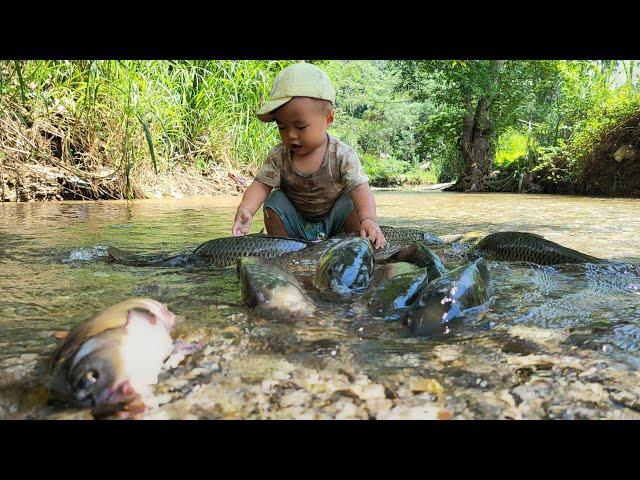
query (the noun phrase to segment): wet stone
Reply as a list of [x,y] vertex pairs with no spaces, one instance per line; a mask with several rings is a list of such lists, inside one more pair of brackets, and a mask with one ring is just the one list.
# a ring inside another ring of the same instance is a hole
[[437,380],[419,377],[414,377],[410,379],[410,389],[414,392],[425,392],[430,393],[436,395],[440,395],[444,392],[444,388],[442,386]]
[[501,352],[519,355],[529,355],[539,351],[538,345],[533,342],[528,341],[519,339],[514,339],[509,341],[508,341],[502,345]]
[[434,406],[427,405],[423,406],[409,407],[398,406],[394,407],[387,413],[379,415],[376,419],[383,420],[437,420],[440,412],[441,408]]

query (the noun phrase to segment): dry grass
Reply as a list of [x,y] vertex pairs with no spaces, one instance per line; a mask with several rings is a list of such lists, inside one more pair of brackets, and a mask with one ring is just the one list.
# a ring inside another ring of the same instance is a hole
[[[277,137],[277,130],[258,121],[253,113],[266,94],[272,76],[289,62],[246,61],[0,61],[0,181],[3,200],[23,201],[57,199],[119,199],[166,195],[180,195],[190,192],[235,193],[239,187],[226,175],[231,171],[247,176],[248,168],[259,164]],[[192,190],[183,185],[187,179],[194,184]]]

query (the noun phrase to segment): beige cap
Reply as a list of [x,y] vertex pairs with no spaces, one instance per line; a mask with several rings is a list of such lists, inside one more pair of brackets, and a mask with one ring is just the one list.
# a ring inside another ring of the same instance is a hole
[[327,75],[318,67],[314,65],[306,63],[297,63],[284,68],[275,78],[269,100],[256,112],[259,119],[264,122],[268,122],[273,120],[272,112],[286,103],[294,97],[307,97],[328,100],[335,104],[335,91]]

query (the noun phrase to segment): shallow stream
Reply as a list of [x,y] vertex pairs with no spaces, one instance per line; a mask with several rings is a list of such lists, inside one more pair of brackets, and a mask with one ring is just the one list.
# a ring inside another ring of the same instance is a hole
[[[515,230],[532,232],[576,250],[612,261],[605,265],[542,267],[524,263],[488,262],[494,293],[486,307],[465,318],[464,325],[442,339],[407,338],[399,334],[399,324],[369,318],[354,303],[323,309],[313,321],[281,322],[260,318],[242,304],[234,267],[197,269],[133,267],[109,263],[98,257],[106,245],[141,253],[175,252],[217,237],[229,235],[239,197],[218,197],[166,200],[0,204],[0,418],[91,418],[88,411],[49,405],[38,383],[41,362],[55,347],[54,332],[69,329],[107,307],[132,296],[152,297],[188,320],[175,331],[176,338],[203,343],[203,348],[175,368],[162,373],[156,391],[158,404],[142,418],[498,418],[640,418],[640,200],[537,195],[379,192],[375,193],[382,225],[423,227],[438,235]],[[436,249],[449,267],[460,261],[456,244]],[[255,216],[252,232],[262,229],[262,213]]]

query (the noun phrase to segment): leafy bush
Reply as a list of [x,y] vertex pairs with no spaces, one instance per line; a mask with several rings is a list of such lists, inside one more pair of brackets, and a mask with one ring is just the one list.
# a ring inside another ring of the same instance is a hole
[[529,136],[514,129],[509,129],[499,137],[495,160],[495,165],[499,167],[505,165],[509,164],[520,157],[524,156],[527,152],[529,141]]
[[399,176],[403,174],[409,166],[407,162],[399,161],[392,158],[383,158],[369,154],[364,154],[359,157],[363,167],[369,179],[372,186],[386,186],[396,184]]

